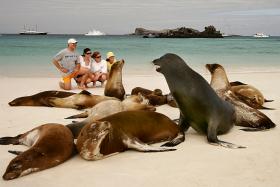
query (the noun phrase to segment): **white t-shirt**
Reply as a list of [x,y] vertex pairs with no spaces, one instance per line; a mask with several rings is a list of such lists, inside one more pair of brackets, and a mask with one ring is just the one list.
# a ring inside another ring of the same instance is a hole
[[100,60],[102,61],[98,63],[94,60],[93,60],[91,68],[91,71],[95,73],[96,72],[108,73],[107,72],[107,62],[104,60]]
[[80,61],[81,67],[82,67],[86,68],[91,69],[91,65],[93,60],[94,59],[90,58],[90,61],[88,65],[86,65],[86,61],[85,63],[83,56],[80,56]]

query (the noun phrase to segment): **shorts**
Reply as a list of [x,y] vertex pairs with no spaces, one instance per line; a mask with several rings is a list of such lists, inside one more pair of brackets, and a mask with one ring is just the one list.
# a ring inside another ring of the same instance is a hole
[[72,74],[68,75],[64,77],[62,77],[62,81],[65,83],[67,83],[71,82],[72,76],[70,75]]

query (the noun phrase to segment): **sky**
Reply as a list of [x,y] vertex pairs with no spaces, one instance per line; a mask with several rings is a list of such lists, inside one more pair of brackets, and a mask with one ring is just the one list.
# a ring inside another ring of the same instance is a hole
[[270,35],[280,35],[280,0],[104,0],[100,1],[92,0],[0,0],[0,33],[17,33],[23,30],[25,24],[28,27],[33,28],[37,25],[38,31],[44,31],[53,34],[83,34],[93,29],[98,30],[107,34],[126,34],[133,33],[136,27],[140,27],[153,30],[170,29],[181,27],[189,27],[203,31],[205,26],[214,25],[217,29],[224,33],[231,34],[252,35],[258,32],[263,32]]

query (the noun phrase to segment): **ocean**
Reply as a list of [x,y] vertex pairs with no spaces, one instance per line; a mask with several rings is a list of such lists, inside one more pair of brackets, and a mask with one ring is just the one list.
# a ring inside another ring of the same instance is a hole
[[35,36],[11,35],[0,35],[0,77],[59,77],[60,75],[58,71],[52,63],[52,59],[55,54],[62,49],[67,47],[67,40],[72,37],[78,40],[78,44],[77,51],[81,54],[84,48],[88,47],[95,51],[100,51],[104,60],[108,51],[113,51],[118,59],[125,59],[125,65],[123,70],[123,74],[149,75],[154,75],[158,74],[151,63],[151,61],[167,53],[175,53],[182,57],[187,63],[191,67],[200,73],[206,73],[205,63],[218,63],[224,66],[227,72],[234,73],[273,72],[280,72],[280,37],[259,38],[247,37],[229,37],[218,39],[178,39],[144,38],[137,36],[95,36],[73,35],[57,35]]

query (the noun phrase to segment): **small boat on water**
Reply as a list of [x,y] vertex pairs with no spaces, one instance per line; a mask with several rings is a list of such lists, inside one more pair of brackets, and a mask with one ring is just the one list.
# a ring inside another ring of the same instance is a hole
[[92,30],[85,34],[85,36],[101,36],[106,35],[106,34],[100,31],[96,30],[92,29],[94,30]]
[[18,34],[23,35],[47,35],[47,32],[41,32],[37,30],[37,26],[36,24],[36,29],[35,30],[33,29],[28,28],[27,30],[25,24],[24,26],[24,30]]
[[258,38],[267,38],[270,36],[263,33],[257,33],[253,35],[253,37]]

